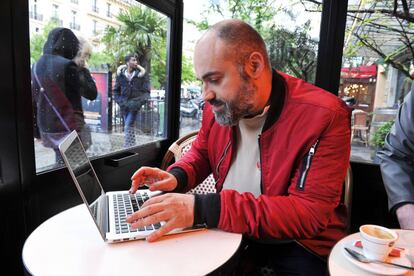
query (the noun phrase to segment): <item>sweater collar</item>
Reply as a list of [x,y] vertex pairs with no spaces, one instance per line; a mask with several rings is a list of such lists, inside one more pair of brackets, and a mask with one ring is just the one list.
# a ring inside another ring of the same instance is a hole
[[269,101],[270,105],[267,116],[262,132],[263,132],[270,128],[279,118],[283,108],[285,99],[286,91],[286,83],[283,77],[279,74],[278,74],[276,70],[273,70],[272,79],[272,86],[271,93]]

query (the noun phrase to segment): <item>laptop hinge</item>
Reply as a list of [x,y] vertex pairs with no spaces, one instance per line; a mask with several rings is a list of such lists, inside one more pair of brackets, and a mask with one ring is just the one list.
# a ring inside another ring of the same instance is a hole
[[102,202],[104,206],[103,206],[104,214],[102,217],[102,225],[104,229],[104,233],[108,233],[110,229],[109,222],[109,200],[108,195],[105,195],[103,202]]

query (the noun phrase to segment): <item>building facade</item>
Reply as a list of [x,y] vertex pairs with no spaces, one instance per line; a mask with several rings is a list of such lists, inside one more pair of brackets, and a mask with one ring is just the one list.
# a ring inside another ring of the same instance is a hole
[[70,28],[76,35],[81,35],[90,41],[94,46],[98,46],[99,38],[105,29],[110,26],[116,27],[120,25],[119,21],[116,18],[120,12],[127,9],[132,5],[137,5],[138,2],[131,0],[44,0],[29,0],[29,11],[30,35],[41,32],[46,25],[51,21],[60,26]]

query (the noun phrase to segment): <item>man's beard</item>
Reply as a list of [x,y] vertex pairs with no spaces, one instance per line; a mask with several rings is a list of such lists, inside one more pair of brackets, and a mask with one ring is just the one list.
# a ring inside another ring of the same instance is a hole
[[242,84],[237,92],[238,97],[234,100],[229,102],[215,99],[209,101],[213,106],[215,105],[224,104],[223,108],[218,111],[213,111],[215,116],[216,121],[221,125],[226,126],[233,126],[237,124],[239,120],[247,116],[254,114],[254,104],[253,106],[254,96],[257,91],[257,87],[255,86],[247,80],[243,80]]

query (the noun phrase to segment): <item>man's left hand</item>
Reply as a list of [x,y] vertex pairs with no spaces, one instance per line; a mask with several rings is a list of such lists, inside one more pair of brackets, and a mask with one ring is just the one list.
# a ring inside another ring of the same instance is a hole
[[179,228],[192,227],[194,220],[194,195],[169,193],[151,198],[142,205],[141,209],[129,216],[128,215],[127,221],[133,228],[137,228],[163,221],[167,222],[163,226],[146,238],[148,242],[153,242],[174,229]]

